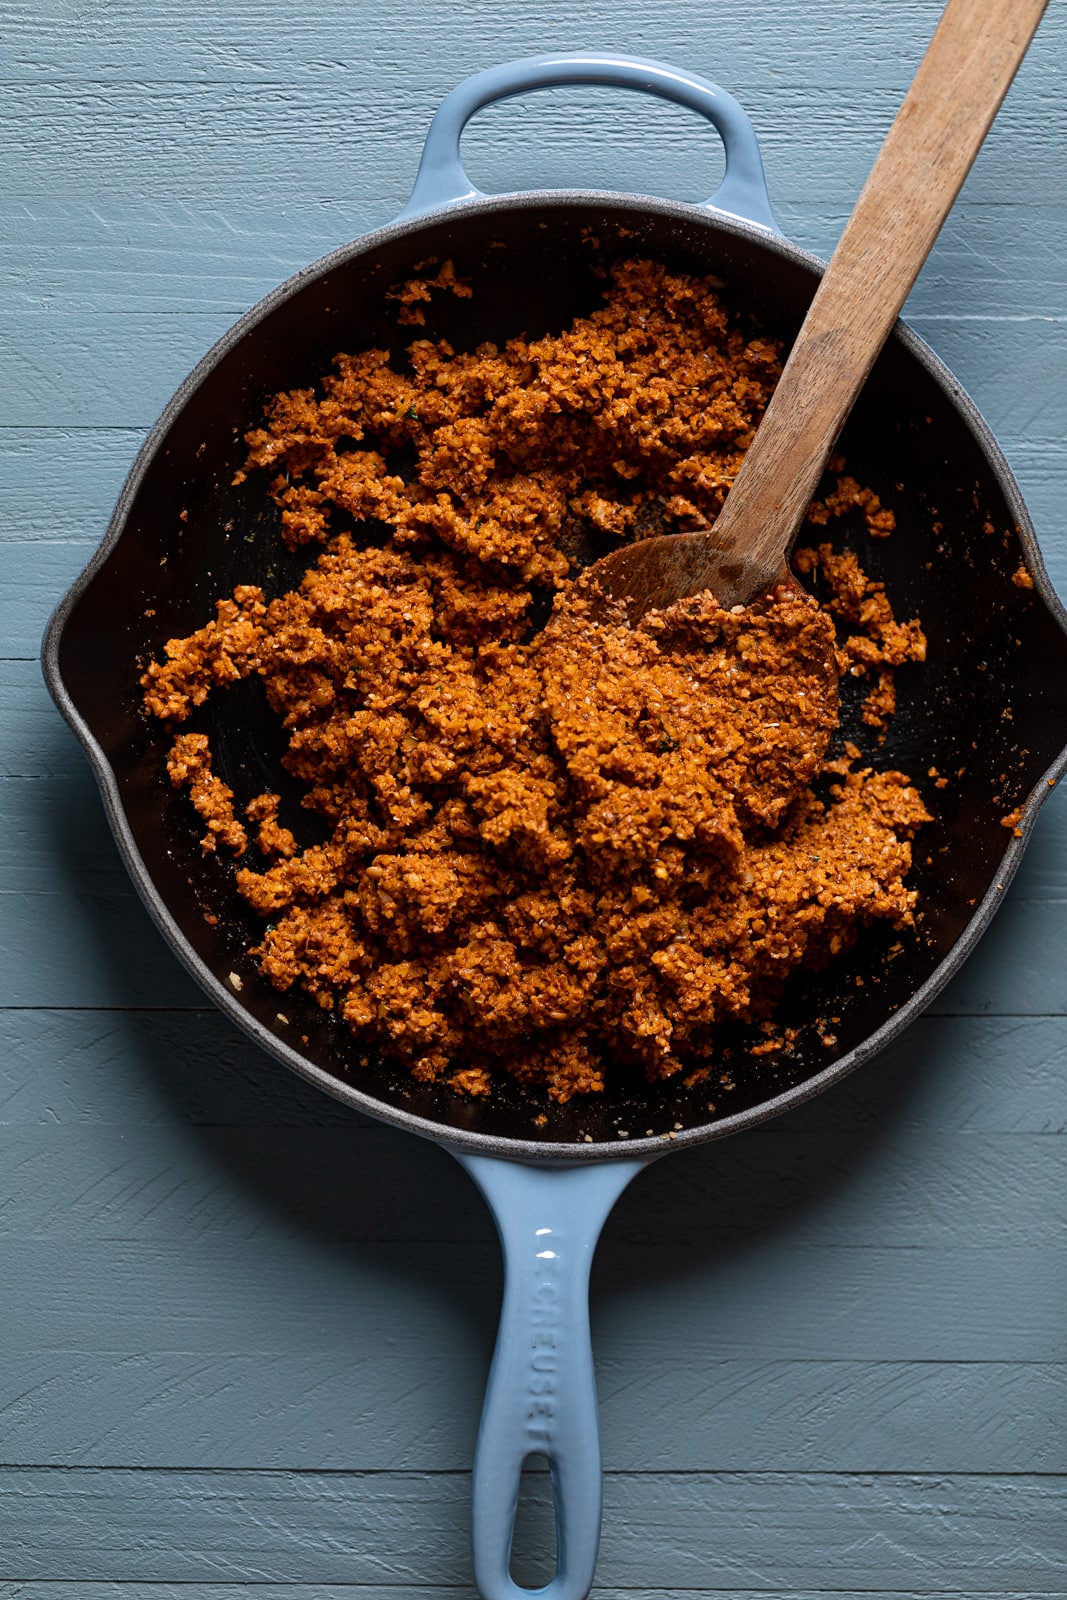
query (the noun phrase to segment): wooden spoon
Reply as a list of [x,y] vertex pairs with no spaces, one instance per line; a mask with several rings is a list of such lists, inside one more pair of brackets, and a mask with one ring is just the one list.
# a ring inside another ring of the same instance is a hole
[[623,605],[631,625],[650,610],[708,590],[725,606],[746,605],[789,577],[787,558],[832,446],[959,191],[1044,12],[1048,0],[949,0],[902,106],[893,123],[820,284],[763,419],[714,527],[707,532],[661,536],[621,548],[589,567],[586,576],[612,603],[605,608],[588,589],[595,617]]

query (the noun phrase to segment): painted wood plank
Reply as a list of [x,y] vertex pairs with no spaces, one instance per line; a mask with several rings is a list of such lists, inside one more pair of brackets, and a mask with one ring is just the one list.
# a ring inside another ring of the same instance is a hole
[[38,662],[34,660],[13,660],[0,658],[0,716],[6,735],[0,747],[0,779],[21,778],[31,781],[45,777],[52,778],[79,772],[84,775],[85,760],[77,741],[59,714],[46,689]]
[[[53,610],[94,553],[107,521],[107,515],[80,540],[25,542],[5,539],[0,531],[0,646],[5,660],[36,660],[44,631]],[[1046,527],[1055,534],[1055,526],[1046,520],[1045,527],[1038,527],[1044,556],[1053,583],[1062,594],[1067,594],[1067,526],[1061,536],[1045,537]],[[1062,474],[1038,486],[1042,498],[1055,499],[1058,505],[1067,493],[1067,467]],[[1039,502],[1032,483],[1022,485],[1033,514],[1037,519]]]
[[[411,189],[426,129],[443,95],[466,74],[503,57],[482,48],[419,83],[416,71],[395,75],[386,89],[364,69],[351,73],[341,94],[336,85],[292,82],[280,76],[252,84],[124,81],[105,86],[79,81],[8,85],[0,112],[0,138],[17,157],[0,190],[5,197],[31,205],[36,195],[133,195],[223,204],[235,195],[287,202],[310,192],[329,196],[356,191],[360,229],[387,221],[399,210]],[[523,101],[520,108],[494,107],[482,114],[464,147],[473,177],[488,190],[576,186],[621,189],[700,201],[713,191],[719,144],[693,113],[637,97],[592,90],[562,90]],[[852,128],[840,118],[840,102],[816,112],[806,137],[827,147],[830,167],[844,193],[857,186],[854,170],[878,144],[872,129],[889,124],[892,106],[883,91],[878,107],[852,99]],[[768,89],[732,85],[766,131]],[[793,96],[772,91],[778,117],[788,117]],[[817,186],[819,195],[840,193],[832,179]],[[780,172],[778,188],[788,193],[789,180]],[[994,190],[1004,174],[984,177]]]
[[[7,170],[3,192],[23,200],[44,193],[132,193],[225,198],[229,195],[338,193],[339,175],[354,169],[373,173],[373,187],[392,191],[394,213],[410,185],[426,126],[444,93],[464,76],[509,54],[463,31],[459,49],[410,55],[383,78],[363,63],[337,81],[288,78],[283,69],[255,82],[149,81],[132,75],[106,83],[79,78],[8,83],[0,113],[0,135],[17,159]],[[574,184],[664,192],[692,173],[707,138],[693,114],[630,95],[572,88],[530,97],[483,112],[471,134],[471,174],[487,188]],[[826,94],[787,71],[774,82],[765,69],[759,78],[730,74],[726,84],[745,105],[762,136],[765,158],[780,192],[808,201],[856,195],[921,54],[923,38],[897,83],[878,77],[855,86],[844,71]],[[1063,108],[1051,69],[1065,34],[1055,20],[1039,38],[967,183],[968,197],[1043,203],[1056,180],[1055,145],[1063,129]],[[692,43],[672,53],[680,65],[708,69]],[[612,27],[613,44],[626,50],[627,23]],[[681,194],[700,199],[712,186],[684,184]],[[553,47],[559,33],[533,37],[534,50]],[[656,53],[662,56],[669,41],[657,36]]]
[[[421,1169],[429,1159],[423,1145],[370,1122],[271,1061],[214,1008],[181,1011],[0,1010],[0,1129],[118,1129],[136,1145],[145,1126],[225,1130],[343,1128],[356,1142],[373,1127],[390,1152],[384,1164],[399,1163],[406,1172],[417,1153]],[[905,1141],[915,1134],[956,1144],[965,1136],[1050,1135],[1067,1133],[1067,1036],[1061,1019],[937,1016],[927,1013],[881,1057],[825,1093],[737,1142],[719,1143],[704,1154],[677,1155],[645,1176],[642,1212],[660,1195],[676,1229],[683,1221],[691,1185],[717,1184],[727,1193],[738,1177],[719,1183],[720,1163],[740,1161],[753,1140],[774,1142],[774,1163],[798,1163],[808,1154],[821,1163],[840,1145],[856,1140],[868,1161],[881,1140]],[[434,1182],[447,1182],[450,1169],[434,1160]]]
[[0,425],[27,427],[86,425],[125,429],[150,426],[193,366],[234,320],[231,315],[168,314],[138,319],[125,316],[113,318],[111,327],[89,326],[84,315],[49,317],[46,338],[40,325],[30,332],[34,319],[0,315],[0,339],[5,347],[7,378],[0,399]]
[[[188,1585],[145,1585],[122,1581],[71,1585],[65,1582],[0,1583],[0,1600],[192,1600]],[[379,1596],[395,1592],[377,1582],[369,1587],[362,1584],[257,1584],[252,1595],[247,1584],[197,1584],[194,1600],[364,1600],[368,1595]],[[776,1590],[727,1588],[623,1588],[598,1582],[593,1592],[594,1600],[724,1600],[725,1595],[731,1600],[843,1600],[841,1589]],[[864,1600],[930,1600],[930,1590],[888,1590],[880,1588],[864,1590]],[[453,1586],[419,1585],[417,1592],[427,1600],[466,1600],[470,1592]],[[972,1596],[955,1589],[937,1589],[937,1600],[972,1600]],[[995,1600],[1033,1600],[1033,1595],[997,1590]],[[1067,1600],[1067,1590],[1042,1590],[1045,1600]],[[404,1594],[414,1592],[405,1585]]]
[[0,539],[0,649],[7,658],[31,659],[37,655],[46,623],[59,600],[87,563],[97,541],[23,543]]
[[[488,1367],[488,1339],[479,1354],[439,1353],[428,1327],[425,1351],[417,1358],[369,1350],[322,1357],[312,1349],[264,1359],[256,1354],[102,1353],[46,1350],[6,1357],[0,1384],[0,1419],[6,1464],[103,1467],[306,1470],[455,1471],[468,1470]],[[684,1354],[651,1362],[597,1357],[604,1463],[613,1471],[1064,1473],[1067,1469],[1067,1363],[692,1360]],[[415,1320],[421,1311],[413,1296],[408,1313]]]
[[[118,195],[53,199],[46,193],[22,202],[4,201],[0,185],[0,276],[10,310],[34,318],[91,311],[92,316],[194,313],[236,316],[290,274],[388,219],[374,196],[311,194],[281,203],[268,197],[251,204],[237,193],[224,204]],[[1047,204],[985,204],[962,197],[954,208],[908,302],[908,319],[923,315],[1025,319],[1063,316],[1065,307],[1063,267],[1067,214]],[[828,255],[841,231],[849,208],[777,203],[786,236],[817,254]]]
[[[73,741],[67,777],[0,778],[0,881],[6,891],[28,895],[87,889],[122,895],[127,890],[129,881],[110,830],[94,779],[79,746]],[[57,839],[65,840],[63,849],[57,849]]]
[[[30,548],[49,541],[65,544],[84,541],[87,555],[98,544],[148,425],[138,428],[4,426],[0,432],[0,541],[23,546],[23,556],[28,558]],[[1067,451],[1057,438],[1040,439],[1026,434],[1008,436],[1002,429],[999,441],[1023,487],[1049,564],[1062,560],[1063,524],[1055,499],[1067,477]]]
[[[833,1589],[854,1595],[871,1590],[962,1591],[971,1597],[1020,1590],[1032,1597],[1062,1592],[1067,1484],[1059,1477],[794,1476],[785,1474],[608,1475],[605,1486],[605,1523],[598,1576],[605,1590],[703,1588],[711,1571],[726,1590]],[[0,1516],[6,1524],[1,1579],[106,1581],[115,1571],[142,1583],[340,1583],[408,1587],[424,1583],[468,1586],[466,1474],[413,1475],[89,1472],[25,1469],[6,1472]]]
[[982,1015],[1067,1014],[1067,963],[1056,959],[1056,953],[1064,949],[1064,925],[1067,907],[1063,901],[1026,900],[1009,892],[990,929],[947,988],[934,1001],[931,1009],[939,1014]]
[[[49,696],[36,659],[0,659],[0,717],[8,731],[0,750],[0,804],[13,825],[21,829],[32,829],[34,815],[41,817],[40,801],[50,799],[60,812],[72,802],[61,787],[66,782],[79,788],[83,807],[93,781],[83,752]],[[1061,785],[1044,803],[1013,887],[1028,899],[1062,899],[1062,834],[1067,798]],[[31,800],[18,783],[40,784],[47,779],[47,787],[30,789]],[[48,888],[46,878],[37,881],[42,889]],[[96,831],[98,844],[105,836]],[[32,834],[24,833],[27,846]]]
[[[201,1007],[204,995],[157,934],[132,886],[111,892],[77,885],[74,871],[71,892],[28,895],[0,889],[0,1006],[87,1009]],[[934,1015],[1039,1016],[1067,1014],[1067,970],[1047,957],[1063,944],[1064,903],[1009,897],[977,950],[930,1008]]]
[[132,887],[119,894],[84,892],[29,898],[18,892],[0,892],[0,1006],[140,1007],[186,1007],[203,1005],[203,992],[182,968],[155,929]]
[[143,439],[144,429],[76,428],[68,431],[17,427],[0,429],[0,541],[24,546],[23,556],[43,542],[84,542],[88,555],[103,535],[117,496]]
[[[6,426],[0,430],[0,540],[24,545],[50,541],[64,543],[85,540],[91,550],[101,538],[121,488],[144,436],[147,426],[138,428]],[[1001,430],[999,440],[1025,490],[1047,557],[1063,543],[1062,516],[1053,515],[1052,489],[1058,493],[1067,475],[1067,449],[1061,439],[1040,439],[1027,433],[1010,437]],[[989,395],[981,396],[988,410]]]
[[[696,1366],[713,1359],[1049,1362],[1067,1360],[1067,1245],[970,1249],[795,1246],[785,1232],[743,1246],[710,1230],[701,1246],[658,1237],[636,1244],[605,1235],[595,1269],[594,1313],[603,1358],[652,1364],[686,1350]],[[0,1240],[3,1281],[20,1284],[19,1298],[6,1312],[5,1349],[12,1355],[45,1349],[130,1355],[147,1350],[200,1354],[209,1362],[238,1350],[270,1357],[312,1347],[328,1360],[359,1358],[360,1349],[387,1349],[416,1361],[434,1341],[453,1349],[487,1349],[499,1294],[498,1263],[489,1244],[458,1261],[455,1244],[337,1241],[309,1230],[295,1236],[265,1234],[239,1243],[217,1235],[183,1242]],[[284,1208],[287,1192],[279,1182],[263,1199]],[[412,1316],[412,1294],[418,1292],[424,1314]]]
[[[176,1242],[217,1237],[230,1241],[305,1232],[363,1242],[449,1241],[456,1234],[456,1204],[466,1213],[465,1180],[420,1141],[381,1126],[201,1128],[193,1134],[167,1124],[103,1129],[16,1124],[0,1128],[0,1169],[8,1174],[8,1188],[0,1203],[0,1238],[11,1240]],[[766,1233],[785,1228],[793,1246],[914,1249],[1058,1246],[1067,1236],[1067,1139],[1057,1134],[949,1134],[942,1128],[860,1127],[824,1104],[821,1124],[801,1134],[780,1122],[653,1169],[621,1209],[611,1237],[647,1245],[660,1236],[700,1248],[710,1230],[734,1244],[760,1245]],[[262,1202],[273,1175],[284,1167],[291,1211],[280,1218]]]
[[[0,1125],[122,1126],[136,1139],[142,1125],[234,1127],[342,1126],[354,1131],[371,1123],[274,1063],[214,1008],[179,1011],[0,1010]],[[1058,1075],[1047,1054],[1034,1068],[1032,1117],[1040,1130],[1067,1123],[1067,1107],[1056,1109]],[[1040,1044],[1032,1051],[1036,1062],[1043,1054]]]
[[915,331],[925,339],[973,397],[997,436],[1010,441],[1028,436],[1037,442],[1063,437],[1067,411],[1061,387],[1062,374],[1067,358],[1067,281],[1058,317],[1034,317],[1032,327],[1013,317],[964,319],[954,315],[921,313],[910,318]]
[[[323,0],[312,14],[281,15],[265,0],[255,0],[240,10],[221,11],[200,0],[188,7],[159,2],[141,9],[129,0],[115,0],[108,34],[101,36],[77,11],[14,5],[9,2],[3,12],[9,48],[4,80],[33,82],[85,76],[102,83],[129,75],[140,80],[256,81],[284,75],[289,80],[336,81],[340,89],[355,70],[365,69],[384,78],[402,67],[421,77],[456,56],[490,44],[465,34],[441,0],[420,8],[406,0],[375,16],[374,29],[356,28],[350,8],[337,0]],[[622,28],[640,29],[645,50],[670,47],[713,54],[717,70],[775,79],[785,74],[818,87],[839,89],[841,83],[906,82],[914,68],[914,56],[936,21],[937,0],[908,0],[879,8],[856,30],[853,12],[840,0],[825,0],[790,37],[788,61],[781,60],[783,29],[756,0],[734,0],[727,27],[721,17],[696,13],[684,21],[663,9],[653,31],[634,0],[584,0],[582,19],[589,43],[615,39]],[[521,5],[495,0],[492,48],[503,53],[545,48],[559,33],[559,11],[549,0],[527,0]],[[438,60],[428,62],[411,46],[432,32],[439,50]]]
[[[0,1600],[191,1600],[189,1585],[130,1583],[120,1579],[115,1582],[93,1583],[39,1582],[0,1583]],[[362,1584],[256,1584],[253,1597],[247,1584],[197,1584],[194,1600],[362,1600],[369,1595],[379,1596],[392,1592],[376,1581],[369,1587]],[[767,1600],[771,1593],[765,1588],[740,1590],[732,1586],[728,1590],[687,1587],[683,1590],[605,1586],[597,1581],[593,1600],[724,1600]],[[841,1600],[842,1590],[774,1589],[773,1600]],[[930,1600],[930,1590],[891,1591],[880,1588],[864,1590],[864,1600]],[[417,1592],[427,1600],[464,1600],[464,1591],[453,1585],[420,1584]],[[937,1589],[938,1600],[973,1600],[960,1590]],[[1032,1595],[997,1590],[996,1600],[1032,1600]],[[1046,1600],[1067,1600],[1067,1590],[1043,1590]]]
[[[0,397],[0,425],[49,428],[84,426],[130,429],[151,426],[190,369],[235,320],[232,313],[189,312],[117,313],[89,319],[81,312],[51,312],[46,320],[7,313],[0,316],[0,337],[5,347],[8,378]],[[1063,441],[1064,402],[1058,379],[1067,356],[1067,303],[1060,318],[1035,317],[1028,321],[991,317],[972,320],[924,315],[913,319],[916,329],[957,375],[987,415],[995,432],[1008,440],[1024,436],[1035,441]]]

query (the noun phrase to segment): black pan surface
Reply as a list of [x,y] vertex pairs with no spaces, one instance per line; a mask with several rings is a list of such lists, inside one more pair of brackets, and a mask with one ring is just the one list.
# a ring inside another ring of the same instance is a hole
[[[98,554],[55,613],[44,644],[44,666],[51,692],[92,759],[120,850],[149,910],[174,949],[218,1005],[285,1064],[364,1112],[463,1147],[517,1157],[597,1159],[719,1136],[752,1124],[825,1087],[877,1051],[929,1002],[970,951],[1003,896],[1041,802],[1067,763],[1067,619],[1048,582],[1019,491],[990,433],[951,375],[902,324],[882,354],[842,440],[848,469],[897,513],[897,533],[871,541],[860,527],[844,526],[868,573],[884,581],[898,617],[920,616],[929,639],[929,661],[897,672],[898,713],[881,748],[859,721],[847,684],[842,731],[882,765],[904,768],[919,784],[936,821],[919,834],[913,878],[923,913],[914,936],[874,930],[827,972],[794,981],[777,1013],[800,1033],[792,1053],[773,1062],[748,1055],[744,1030],[723,1037],[706,1080],[687,1090],[617,1076],[607,1093],[554,1108],[508,1079],[488,1102],[472,1103],[439,1086],[422,1085],[360,1049],[351,1034],[294,991],[279,997],[246,954],[260,924],[234,891],[231,865],[200,853],[198,821],[162,769],[169,736],[142,713],[138,674],[169,638],[200,626],[237,582],[260,583],[270,595],[292,587],[307,560],[287,555],[262,484],[231,485],[245,454],[243,438],[275,391],[314,383],[338,353],[378,345],[398,352],[415,333],[463,346],[556,330],[598,302],[605,266],[635,253],[723,280],[725,298],[754,325],[789,339],[799,326],[821,270],[819,262],[759,229],[686,205],[603,194],[552,193],[473,202],[368,235],[285,283],[237,324],[188,379],[142,449]],[[281,785],[279,733],[255,681],[213,698],[197,725],[211,733],[218,771],[240,800]],[[435,298],[423,329],[400,329],[388,290],[428,257],[449,258],[474,287],[472,299]],[[1022,805],[1017,835],[1000,820]],[[925,776],[931,767],[951,780],[940,790]],[[1024,562],[1034,587],[1012,581]]]

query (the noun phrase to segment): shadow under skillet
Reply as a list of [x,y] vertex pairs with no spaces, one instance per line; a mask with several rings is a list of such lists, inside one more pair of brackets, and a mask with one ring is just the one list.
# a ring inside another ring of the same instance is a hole
[[619,1288],[647,1291],[682,1274],[707,1275],[730,1256],[776,1246],[789,1234],[800,1232],[813,1212],[838,1204],[841,1196],[877,1160],[879,1148],[889,1143],[933,1067],[930,1055],[897,1047],[880,1058],[880,1070],[832,1086],[817,1098],[736,1136],[678,1152],[674,1159],[660,1161],[621,1197],[606,1231],[597,1266],[595,1292],[611,1296]]

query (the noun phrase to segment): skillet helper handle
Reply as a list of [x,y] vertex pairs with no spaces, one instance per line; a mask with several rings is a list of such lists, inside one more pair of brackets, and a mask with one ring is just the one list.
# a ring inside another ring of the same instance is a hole
[[722,183],[705,206],[751,222],[776,234],[780,232],[772,215],[756,133],[746,113],[735,98],[711,81],[655,61],[598,52],[547,54],[506,63],[474,75],[454,88],[441,104],[428,130],[423,155],[411,197],[397,220],[418,216],[453,202],[483,197],[463,170],[459,142],[465,126],[476,111],[493,102],[535,90],[576,84],[625,88],[648,93],[692,109],[713,123],[724,144],[726,168]]
[[814,492],[828,455],[951,208],[1040,22],[1048,0],[948,0],[940,21],[833,254],[764,417],[714,528],[720,548],[743,547],[748,562],[762,566],[773,583]]
[[[598,1414],[588,1315],[589,1274],[598,1235],[619,1194],[647,1162],[639,1160],[563,1166],[531,1166],[453,1151],[482,1191],[496,1222],[503,1250],[505,1279],[499,1329],[476,1446],[472,1486],[472,1557],[476,1586],[485,1600],[583,1600],[592,1585],[600,1537],[602,1480]],[[556,1523],[556,1573],[547,1585],[534,1590],[519,1587],[510,1575],[511,1547],[523,1465],[530,1455],[548,1458]]]

